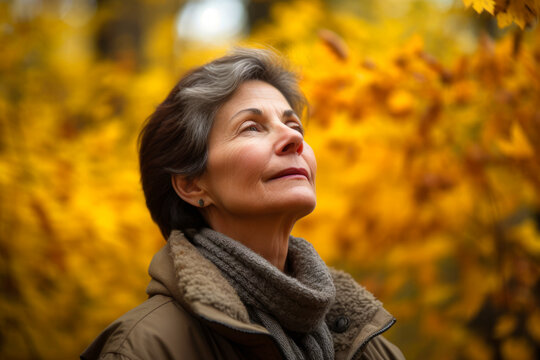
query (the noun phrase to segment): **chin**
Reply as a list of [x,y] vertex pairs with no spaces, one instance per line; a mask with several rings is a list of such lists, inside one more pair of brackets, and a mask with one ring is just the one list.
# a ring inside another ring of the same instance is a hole
[[313,211],[316,205],[316,200],[315,196],[311,195],[312,196],[297,196],[292,199],[290,199],[284,207],[284,212],[292,211],[293,213],[298,214],[298,219],[308,215]]
[[299,214],[298,219],[300,219],[312,213],[315,208],[316,203],[314,203],[310,205],[312,206],[307,206],[301,210],[303,210],[304,211],[300,211]]

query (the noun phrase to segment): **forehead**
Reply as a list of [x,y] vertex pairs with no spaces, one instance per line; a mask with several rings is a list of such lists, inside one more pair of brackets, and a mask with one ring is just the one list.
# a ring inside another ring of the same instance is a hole
[[263,111],[275,109],[282,112],[291,108],[289,104],[281,92],[271,85],[265,82],[257,80],[250,80],[241,84],[228,101],[223,104],[216,114],[216,118],[225,117],[230,119],[236,112],[246,108],[257,108]]

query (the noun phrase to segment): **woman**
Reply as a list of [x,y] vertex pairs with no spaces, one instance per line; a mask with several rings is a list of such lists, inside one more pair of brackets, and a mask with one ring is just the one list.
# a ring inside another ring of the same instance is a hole
[[154,257],[149,269],[151,281],[147,289],[149,299],[117,320],[104,331],[82,355],[83,359],[402,359],[401,351],[381,336],[395,321],[376,299],[347,274],[327,268],[308,241],[290,236],[294,223],[314,209],[316,163],[313,151],[303,139],[303,128],[300,118],[306,104],[293,74],[286,70],[275,55],[265,50],[241,49],[192,71],[183,77],[148,120],[140,136],[140,165],[142,186],[151,215],[168,242]]

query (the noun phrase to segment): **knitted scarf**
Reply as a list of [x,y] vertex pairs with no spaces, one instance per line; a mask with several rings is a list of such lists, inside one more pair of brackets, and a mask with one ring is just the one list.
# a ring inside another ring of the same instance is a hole
[[220,269],[223,275],[233,287],[248,310],[253,321],[265,327],[277,342],[286,359],[334,359],[334,353],[332,336],[324,320],[326,314],[334,300],[336,292],[330,272],[311,244],[300,238],[290,237],[287,260],[287,266],[291,275],[283,273],[265,259],[239,242],[213,230],[205,228],[198,232],[190,232],[186,234],[200,253]]

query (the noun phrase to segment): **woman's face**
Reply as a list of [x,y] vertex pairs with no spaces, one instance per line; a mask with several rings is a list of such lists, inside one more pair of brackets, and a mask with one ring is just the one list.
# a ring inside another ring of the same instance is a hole
[[316,205],[315,188],[316,160],[312,149],[303,139],[303,128],[300,120],[284,97],[276,88],[262,81],[249,81],[242,84],[233,95],[217,112],[209,138],[208,162],[206,170],[197,183],[204,189],[212,206],[207,210],[218,216],[235,217],[278,215],[292,216],[295,220],[310,213]]

